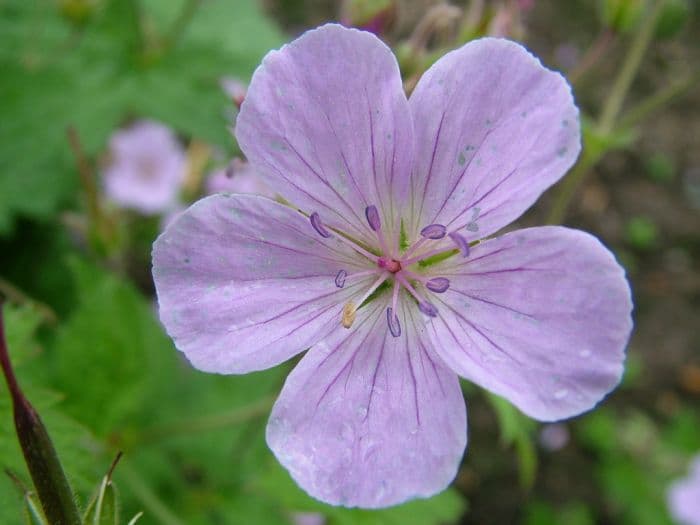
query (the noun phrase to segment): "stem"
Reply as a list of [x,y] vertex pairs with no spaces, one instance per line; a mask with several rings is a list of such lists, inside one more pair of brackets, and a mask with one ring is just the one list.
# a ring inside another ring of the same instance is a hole
[[[602,135],[610,135],[615,128],[617,119],[630,87],[637,73],[642,60],[652,39],[656,23],[666,0],[657,0],[651,12],[644,21],[636,34],[622,67],[605,102],[596,126],[595,132]],[[546,222],[550,224],[560,224],[563,220],[569,205],[578,188],[589,171],[600,159],[605,152],[596,150],[593,154],[584,144],[584,150],[581,158],[573,169],[562,181]]]
[[81,521],[74,497],[49,435],[38,414],[22,392],[12,368],[5,338],[2,310],[2,303],[0,299],[0,364],[11,395],[16,433],[30,474],[47,520],[50,524],[73,525],[80,525]]
[[57,315],[51,307],[30,297],[20,289],[8,281],[1,277],[0,278],[0,294],[4,294],[5,297],[15,303],[21,305],[29,305],[34,308],[40,313],[46,322],[51,325],[55,325],[57,323],[58,319]]
[[187,27],[203,0],[187,0],[180,11],[177,17],[173,23],[164,40],[164,49],[167,51],[176,45],[184,33]]
[[638,123],[646,118],[651,114],[688,90],[700,83],[700,69],[698,71],[683,79],[674,82],[644,100],[625,113],[619,121],[619,128],[628,128]]
[[658,18],[661,12],[666,0],[657,0],[651,12],[644,21],[636,34],[621,70],[616,79],[602,110],[598,125],[599,130],[604,133],[608,133],[612,131],[629,89],[637,73],[642,60],[652,39]]
[[556,197],[545,222],[554,225],[561,224],[571,201],[582,181],[591,168],[596,164],[602,155],[589,153],[590,149],[584,147],[584,151],[579,161],[559,185]]
[[594,42],[576,66],[568,76],[571,83],[576,84],[581,77],[596,64],[605,53],[613,42],[615,38],[615,33],[609,28],[605,28],[598,36]]
[[75,159],[78,171],[86,197],[90,224],[95,228],[100,224],[101,212],[99,202],[99,196],[95,179],[94,173],[83,151],[77,131],[73,126],[69,126],[66,131],[70,147]]

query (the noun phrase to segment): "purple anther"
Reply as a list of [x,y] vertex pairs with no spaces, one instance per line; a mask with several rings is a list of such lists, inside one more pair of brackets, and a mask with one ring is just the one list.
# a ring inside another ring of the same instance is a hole
[[456,244],[462,254],[463,257],[468,257],[470,252],[470,247],[468,242],[465,237],[460,234],[456,232],[449,233],[450,239]]
[[371,205],[366,208],[365,212],[366,218],[369,224],[370,228],[374,231],[379,231],[381,227],[381,223],[378,211],[375,205]]
[[425,301],[422,301],[418,303],[419,310],[429,317],[436,317],[438,313],[437,308],[432,304]]
[[313,211],[310,216],[310,221],[312,225],[318,234],[325,238],[331,237],[330,233],[324,226],[318,213]]
[[443,293],[450,287],[450,283],[449,279],[442,277],[437,277],[431,279],[427,281],[426,286],[428,289],[436,293]]
[[344,286],[347,275],[347,273],[345,270],[341,269],[342,270],[339,270],[335,278],[335,285],[339,288],[343,288]]
[[424,238],[435,240],[442,239],[446,234],[446,228],[444,225],[436,224],[431,224],[422,229],[420,233]]
[[397,316],[393,313],[393,309],[390,307],[388,307],[386,313],[387,311],[387,322],[390,332],[393,337],[399,337],[401,334],[401,327]]

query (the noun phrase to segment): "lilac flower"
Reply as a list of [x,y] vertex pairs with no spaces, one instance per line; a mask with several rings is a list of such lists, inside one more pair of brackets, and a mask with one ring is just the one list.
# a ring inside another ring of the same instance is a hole
[[220,81],[220,85],[222,89],[230,98],[237,108],[240,108],[245,98],[247,91],[247,85],[235,77],[223,77]]
[[381,507],[440,492],[454,478],[466,445],[466,413],[458,374],[504,397],[530,416],[550,422],[588,411],[619,382],[630,328],[631,298],[623,270],[597,239],[583,232],[560,227],[529,228],[486,239],[518,217],[575,162],[580,146],[578,114],[567,83],[516,43],[497,39],[480,39],[442,57],[424,75],[407,101],[396,61],[389,49],[372,34],[328,24],[267,55],[255,74],[237,122],[237,140],[253,167],[292,205],[286,206],[260,196],[216,195],[197,202],[163,233],[154,246],[154,273],[162,321],[178,347],[198,369],[219,373],[244,373],[274,366],[309,348],[287,379],[267,426],[267,444],[301,487],[319,500],[348,506]]
[[249,163],[239,158],[234,158],[226,168],[217,170],[211,173],[207,178],[205,184],[207,194],[222,193],[230,193],[253,194],[274,198],[275,194],[263,181],[261,177]]
[[156,122],[144,120],[136,123],[127,129],[116,132],[110,139],[110,163],[104,173],[104,186],[106,195],[118,205],[136,210],[145,214],[154,214],[166,212],[176,205],[179,191],[186,172],[186,157],[182,148],[169,128]]
[[563,423],[553,423],[549,424],[543,425],[539,433],[539,443],[544,449],[550,452],[555,452],[565,447],[568,443],[570,439],[570,434],[567,426]]
[[700,525],[700,455],[697,455],[691,464],[690,473],[687,477],[672,484],[667,495],[669,508],[672,516],[679,525]]

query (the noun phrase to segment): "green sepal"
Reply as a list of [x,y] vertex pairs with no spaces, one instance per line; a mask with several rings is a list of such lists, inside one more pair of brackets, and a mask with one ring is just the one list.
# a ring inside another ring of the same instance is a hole
[[83,525],[119,525],[119,513],[118,492],[112,480],[112,474],[121,456],[120,452],[113,462],[108,472],[102,479],[99,486],[90,501],[85,511],[83,518]]
[[26,492],[24,496],[24,500],[23,511],[24,521],[26,525],[49,525],[42,511],[40,505],[32,492]]

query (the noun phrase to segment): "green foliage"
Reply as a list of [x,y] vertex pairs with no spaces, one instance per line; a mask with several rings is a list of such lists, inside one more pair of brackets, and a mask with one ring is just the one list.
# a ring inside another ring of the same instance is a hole
[[618,32],[626,33],[634,30],[638,25],[648,5],[648,0],[599,0],[599,12],[601,20],[604,25]]
[[[60,395],[37,386],[40,376],[36,372],[36,361],[41,358],[40,346],[34,337],[41,315],[30,307],[16,307],[7,305],[4,310],[8,344],[15,371],[25,394],[40,414],[49,433],[71,484],[75,489],[84,490],[94,482],[94,461],[97,456],[98,444],[88,430],[62,412],[59,407]],[[14,429],[11,400],[3,384],[0,395],[0,466],[14,473],[25,487],[32,487],[31,479],[24,462],[22,452]],[[6,476],[0,476],[0,523],[11,525],[20,523],[23,512],[31,516],[37,499],[27,499]]]
[[673,180],[676,174],[676,168],[671,157],[663,153],[655,153],[646,160],[645,167],[646,171],[649,177],[654,181],[660,183],[667,183]]
[[0,128],[0,235],[10,233],[17,214],[47,220],[57,209],[74,200],[78,181],[66,139],[66,129],[70,124],[77,129],[88,153],[93,156],[103,151],[110,133],[128,118],[153,118],[164,122],[190,137],[202,139],[227,151],[232,147],[224,111],[226,100],[218,81],[227,74],[248,78],[265,51],[281,44],[281,37],[259,13],[253,0],[232,3],[225,0],[213,0],[202,3],[187,24],[176,24],[178,10],[186,3],[160,0],[149,0],[137,7],[135,1],[107,0],[78,28],[56,6],[38,1],[9,0],[0,4],[0,68],[4,72],[0,81],[0,113],[7,124]]
[[667,423],[663,432],[659,431],[660,425],[642,412],[634,410],[621,414],[616,414],[610,409],[602,409],[594,412],[581,419],[576,426],[577,434],[587,448],[596,456],[595,471],[605,503],[616,523],[649,525],[656,524],[663,525],[671,523],[666,507],[665,494],[671,479],[681,477],[692,454],[700,450],[700,435],[696,432],[700,425],[700,417],[697,412],[684,409],[674,414]]
[[628,243],[633,247],[639,250],[650,250],[655,246],[658,240],[658,227],[652,220],[644,216],[635,216],[628,221],[625,230],[625,236]]
[[516,408],[505,399],[490,393],[485,394],[495,412],[498,420],[501,433],[501,440],[504,445],[515,447],[518,461],[520,483],[523,488],[531,488],[535,480],[537,468],[537,456],[532,437],[535,426],[534,421],[525,416]]
[[666,0],[656,25],[655,36],[660,39],[669,39],[674,37],[683,29],[690,17],[691,13],[691,6],[689,0]]

